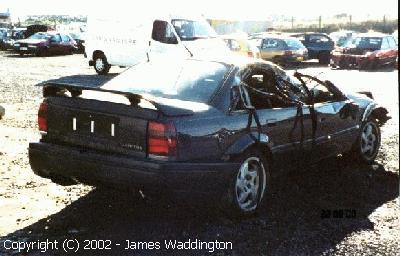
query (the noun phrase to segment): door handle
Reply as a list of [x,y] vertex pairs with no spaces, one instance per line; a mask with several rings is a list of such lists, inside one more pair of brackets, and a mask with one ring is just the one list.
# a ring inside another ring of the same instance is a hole
[[270,127],[276,126],[276,121],[278,120],[274,119],[267,119],[266,122],[267,126]]

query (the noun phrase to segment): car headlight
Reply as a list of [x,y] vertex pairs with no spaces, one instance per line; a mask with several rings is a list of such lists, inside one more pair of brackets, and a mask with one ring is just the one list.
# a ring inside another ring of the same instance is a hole
[[16,47],[19,47],[21,45],[18,43],[14,43],[15,48]]
[[37,48],[37,46],[35,45],[28,45],[29,48]]

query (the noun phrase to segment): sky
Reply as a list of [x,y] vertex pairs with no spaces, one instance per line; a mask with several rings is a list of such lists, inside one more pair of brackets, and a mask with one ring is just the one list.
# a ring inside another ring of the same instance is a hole
[[386,14],[388,18],[398,18],[398,0],[336,0],[332,1],[316,0],[303,0],[299,1],[289,0],[193,0],[175,0],[163,1],[147,0],[141,1],[113,0],[112,3],[104,4],[99,1],[69,0],[65,1],[49,0],[0,0],[0,12],[3,12],[9,8],[13,19],[32,14],[47,14],[88,15],[98,12],[128,10],[134,13],[138,11],[149,10],[166,10],[170,9],[176,12],[191,12],[205,15],[208,18],[246,20],[264,20],[266,16],[277,15],[293,16],[296,18],[302,18],[315,17],[320,15],[325,16],[330,16],[341,13],[348,13],[354,16],[368,17],[382,17]]

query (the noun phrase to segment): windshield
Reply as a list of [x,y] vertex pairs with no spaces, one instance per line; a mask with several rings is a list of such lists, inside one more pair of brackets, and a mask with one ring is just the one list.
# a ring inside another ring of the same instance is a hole
[[37,33],[29,37],[29,39],[48,39],[52,36],[50,34],[44,33]]
[[204,103],[208,102],[213,94],[219,87],[228,71],[229,67],[220,63],[214,62],[190,60],[178,61],[172,65],[170,61],[156,61],[143,63],[133,67],[105,84],[102,88],[140,94],[149,94],[156,97],[174,99]]
[[382,41],[382,38],[380,37],[358,37],[354,40],[353,44],[355,47],[365,49],[380,49]]
[[213,29],[205,20],[195,20],[175,19],[171,21],[178,35],[182,41],[186,41],[204,38],[213,38],[217,36],[216,32]]
[[306,47],[297,39],[291,38],[290,38],[288,39],[284,39],[285,42],[290,49],[302,49]]

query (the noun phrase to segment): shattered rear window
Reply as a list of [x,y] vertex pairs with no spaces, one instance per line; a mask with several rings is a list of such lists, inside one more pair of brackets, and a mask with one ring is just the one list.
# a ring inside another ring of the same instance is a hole
[[164,61],[152,61],[140,64],[131,68],[105,84],[102,88],[107,89],[133,93],[142,95],[146,94],[158,97],[205,103],[209,101],[211,97],[223,82],[225,76],[229,70],[229,66],[215,62],[191,60],[181,61],[177,60],[171,61],[166,60]]

